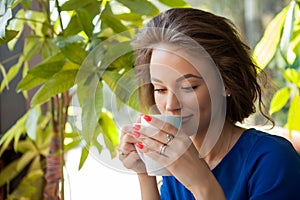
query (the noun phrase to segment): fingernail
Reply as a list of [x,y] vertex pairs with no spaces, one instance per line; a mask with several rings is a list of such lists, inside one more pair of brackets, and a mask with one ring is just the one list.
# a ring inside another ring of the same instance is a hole
[[143,149],[144,147],[145,146],[141,143],[140,142],[136,143],[136,145],[139,149]]
[[139,138],[140,136],[140,132],[136,131],[134,131],[131,133],[135,136],[133,137]]
[[152,117],[148,115],[144,115],[143,117],[146,121],[150,122],[152,119]]
[[135,124],[133,128],[135,128],[133,129],[137,131],[140,130],[141,126],[140,124]]

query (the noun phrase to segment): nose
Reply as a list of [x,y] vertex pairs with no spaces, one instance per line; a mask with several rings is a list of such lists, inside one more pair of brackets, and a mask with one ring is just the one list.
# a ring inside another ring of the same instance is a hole
[[170,112],[170,114],[180,114],[181,106],[179,101],[178,98],[174,92],[170,91],[169,91],[167,96],[166,109],[167,112]]

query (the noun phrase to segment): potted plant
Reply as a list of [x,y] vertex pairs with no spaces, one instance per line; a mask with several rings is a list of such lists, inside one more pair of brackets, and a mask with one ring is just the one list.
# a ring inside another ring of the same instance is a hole
[[299,134],[300,128],[300,68],[300,13],[300,1],[292,0],[285,8],[273,18],[266,28],[263,36],[254,49],[253,57],[259,67],[264,68],[269,67],[277,77],[275,78],[280,81],[275,82],[279,88],[275,93],[271,101],[269,110],[270,114],[276,117],[276,114],[282,116],[284,128],[275,129],[272,133],[281,135],[290,140],[294,145],[300,154],[300,138]]
[[[136,1],[126,0],[115,0],[111,1],[93,0],[82,1],[78,0],[61,1],[57,0],[17,1],[1,1],[0,25],[0,45],[6,44],[11,51],[20,37],[25,36],[23,51],[19,57],[17,63],[6,72],[1,61],[0,65],[1,71],[4,78],[0,87],[1,92],[17,74],[22,71],[23,77],[17,88],[17,92],[22,92],[27,99],[29,90],[37,89],[30,101],[30,108],[2,137],[0,141],[0,156],[4,154],[7,149],[11,148],[17,153],[21,153],[20,157],[6,166],[0,173],[0,187],[6,185],[8,199],[53,199],[64,198],[64,181],[63,177],[64,155],[66,151],[77,146],[81,141],[82,137],[75,129],[67,128],[72,126],[69,113],[70,104],[76,93],[77,73],[87,57],[98,44],[116,35],[126,31],[132,33],[119,38],[115,37],[102,48],[106,54],[115,45],[123,42],[126,36],[128,40],[133,37],[136,29],[142,26],[144,20],[159,13],[159,9],[149,1],[145,0]],[[116,155],[116,149],[118,142],[118,135],[117,128],[113,121],[113,117],[109,110],[101,109],[103,105],[103,99],[101,95],[103,91],[103,83],[107,84],[113,92],[118,90],[118,79],[134,66],[130,53],[120,56],[106,67],[105,77],[100,77],[96,82],[97,98],[95,104],[97,108],[96,120],[86,113],[82,115],[82,126],[87,128],[91,137],[85,141],[82,151],[79,169],[83,166],[91,147],[96,147],[100,153],[104,145],[110,150],[112,157]],[[171,7],[188,6],[183,0],[171,1],[159,0],[158,2]],[[9,183],[22,172],[23,176],[17,187],[12,190]],[[121,104],[128,102],[120,90],[117,94]],[[100,144],[96,138],[101,134],[105,139],[105,144]],[[29,65],[30,61],[37,57],[40,61],[34,66]],[[84,96],[79,96],[80,107],[84,109]],[[15,15],[12,14],[17,5],[19,9]]]

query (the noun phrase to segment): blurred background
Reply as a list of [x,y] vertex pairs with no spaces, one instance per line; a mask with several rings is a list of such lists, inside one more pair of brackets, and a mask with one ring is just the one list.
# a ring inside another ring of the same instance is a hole
[[[128,114],[128,107],[135,108],[136,102],[125,93],[120,93],[119,78],[133,67],[132,61],[128,61],[133,55],[126,54],[111,63],[106,69],[101,80],[95,82],[95,99],[89,97],[89,89],[82,84],[82,93],[77,96],[74,84],[79,67],[83,65],[87,55],[91,56],[98,44],[102,44],[104,54],[96,58],[92,57],[95,67],[104,58],[106,53],[119,48],[118,44],[127,45],[128,38],[132,38],[135,32],[129,29],[142,27],[143,23],[160,12],[173,7],[192,7],[206,10],[230,19],[234,22],[256,55],[261,55],[262,47],[269,53],[263,58],[257,58],[257,62],[263,66],[271,81],[267,85],[264,95],[266,106],[278,126],[294,130],[300,129],[296,124],[299,115],[292,114],[290,110],[300,109],[298,100],[292,101],[298,94],[300,85],[299,64],[300,40],[299,35],[299,2],[287,0],[278,1],[268,0],[221,0],[215,1],[193,0],[141,0],[137,1],[123,0],[100,1],[94,0],[81,1],[77,0],[64,1],[60,0],[32,0],[12,1],[0,0],[0,65],[1,69],[0,114],[1,154],[0,165],[0,199],[50,199],[50,196],[57,199],[140,199],[138,179],[127,171],[119,171],[101,162],[106,155],[116,163],[119,125],[114,123],[117,116],[109,109],[115,105],[119,108],[118,115]],[[90,103],[97,106],[96,116],[81,114],[81,109],[91,109],[85,106]],[[93,132],[93,135],[80,135],[74,119],[74,115],[80,115],[80,130]],[[263,124],[261,116],[255,115],[246,122],[253,125]],[[267,28],[280,12],[284,13],[277,19],[264,37]],[[111,40],[114,34],[121,34]],[[288,45],[283,42],[286,37]],[[121,35],[124,31],[130,34]],[[293,27],[287,29],[289,23]],[[290,56],[292,49],[295,53]],[[109,41],[103,45],[102,41]],[[83,144],[82,137],[86,140]]]

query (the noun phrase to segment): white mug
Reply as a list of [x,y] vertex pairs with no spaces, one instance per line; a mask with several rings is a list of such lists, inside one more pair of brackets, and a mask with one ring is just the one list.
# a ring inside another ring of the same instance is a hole
[[[168,170],[159,163],[148,156],[144,154],[137,148],[136,148],[139,155],[145,164],[147,172],[147,174],[150,176],[170,176],[171,174]],[[169,123],[175,127],[179,130],[181,129],[181,118],[180,116],[170,115],[164,115],[156,114],[154,115],[149,115],[153,118],[157,118],[167,123]],[[142,116],[141,118],[141,125],[145,127],[150,126],[151,126]]]

